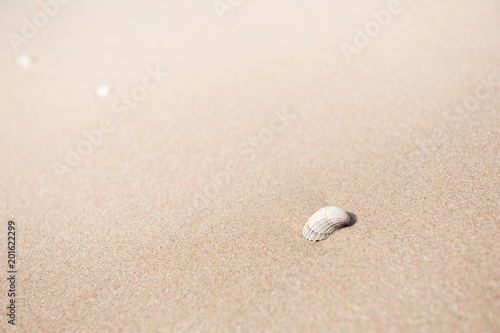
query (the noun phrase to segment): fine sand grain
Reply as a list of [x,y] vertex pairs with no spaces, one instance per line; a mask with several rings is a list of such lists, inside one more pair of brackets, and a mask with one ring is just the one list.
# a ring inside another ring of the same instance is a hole
[[[22,332],[162,332],[185,331],[364,332],[375,331],[496,332],[500,331],[499,128],[500,92],[500,2],[493,0],[400,1],[401,10],[347,60],[342,51],[343,42],[354,46],[357,31],[375,19],[371,12],[389,9],[389,1],[243,1],[220,16],[211,1],[72,1],[66,4],[14,52],[8,33],[22,34],[24,16],[30,21],[45,1],[0,1],[0,241],[1,331],[14,331],[5,314],[7,282],[7,220],[17,222],[17,331]],[[358,217],[355,224],[316,244],[303,239],[300,231],[310,216],[323,206],[339,206]],[[19,54],[37,59],[28,66],[17,65]],[[109,84],[109,95],[98,97],[95,89]]]

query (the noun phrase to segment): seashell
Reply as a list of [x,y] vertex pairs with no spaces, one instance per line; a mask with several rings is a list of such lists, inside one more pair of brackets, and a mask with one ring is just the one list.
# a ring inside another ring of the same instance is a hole
[[337,230],[347,226],[350,224],[350,218],[349,214],[339,207],[331,206],[329,207],[324,207],[313,214],[304,227],[302,233],[303,237],[311,241],[320,241],[327,238]]
[[18,66],[22,67],[27,69],[27,68],[31,67],[36,60],[36,59],[34,56],[26,54],[22,54],[17,57],[16,62]]
[[111,86],[107,85],[102,85],[96,89],[96,94],[97,96],[102,98],[107,96],[111,93],[112,89]]

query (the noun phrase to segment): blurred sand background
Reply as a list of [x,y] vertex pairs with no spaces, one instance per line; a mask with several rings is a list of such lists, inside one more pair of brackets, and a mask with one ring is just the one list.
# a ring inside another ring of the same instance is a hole
[[[483,88],[489,76],[500,82],[500,1],[490,0],[401,1],[402,11],[348,63],[340,48],[342,42],[353,44],[355,29],[374,19],[369,12],[386,9],[389,1],[282,1],[244,0],[220,18],[211,1],[70,1],[15,53],[7,37],[10,32],[21,34],[23,16],[31,20],[41,2],[4,0],[0,4],[0,186],[2,290],[6,290],[6,226],[9,218],[17,222],[18,284],[18,330],[22,332],[151,332],[196,331],[356,332],[377,331],[496,332],[500,331],[499,132],[500,85]],[[357,222],[318,244],[302,239],[301,228],[315,211],[326,205],[337,205],[357,215]],[[125,119],[112,112],[112,104],[123,94],[129,94],[156,65],[169,74]],[[56,173],[54,165],[65,165],[66,156],[103,118],[111,119],[115,127],[92,152],[64,174]],[[291,113],[290,122],[269,134],[277,111]],[[15,59],[23,53],[37,58],[30,68],[18,66]],[[99,98],[94,91],[104,83],[113,87],[110,96]],[[2,311],[0,330],[12,330]],[[5,312],[6,297],[2,291],[0,303]]]

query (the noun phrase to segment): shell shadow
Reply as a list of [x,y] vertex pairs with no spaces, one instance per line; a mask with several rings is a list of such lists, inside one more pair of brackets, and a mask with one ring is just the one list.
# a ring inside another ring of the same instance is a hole
[[348,216],[349,214],[350,219],[350,223],[344,227],[350,227],[357,223],[358,220],[357,215],[351,212],[347,212]]

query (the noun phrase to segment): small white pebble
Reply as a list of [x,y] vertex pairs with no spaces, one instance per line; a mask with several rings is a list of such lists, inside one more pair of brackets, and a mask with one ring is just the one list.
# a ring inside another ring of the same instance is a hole
[[96,89],[96,94],[97,96],[102,98],[108,96],[111,92],[111,87],[108,85],[104,85],[99,87]]
[[22,54],[18,56],[16,60],[17,65],[24,68],[29,68],[34,63],[36,59],[33,56],[25,54]]

